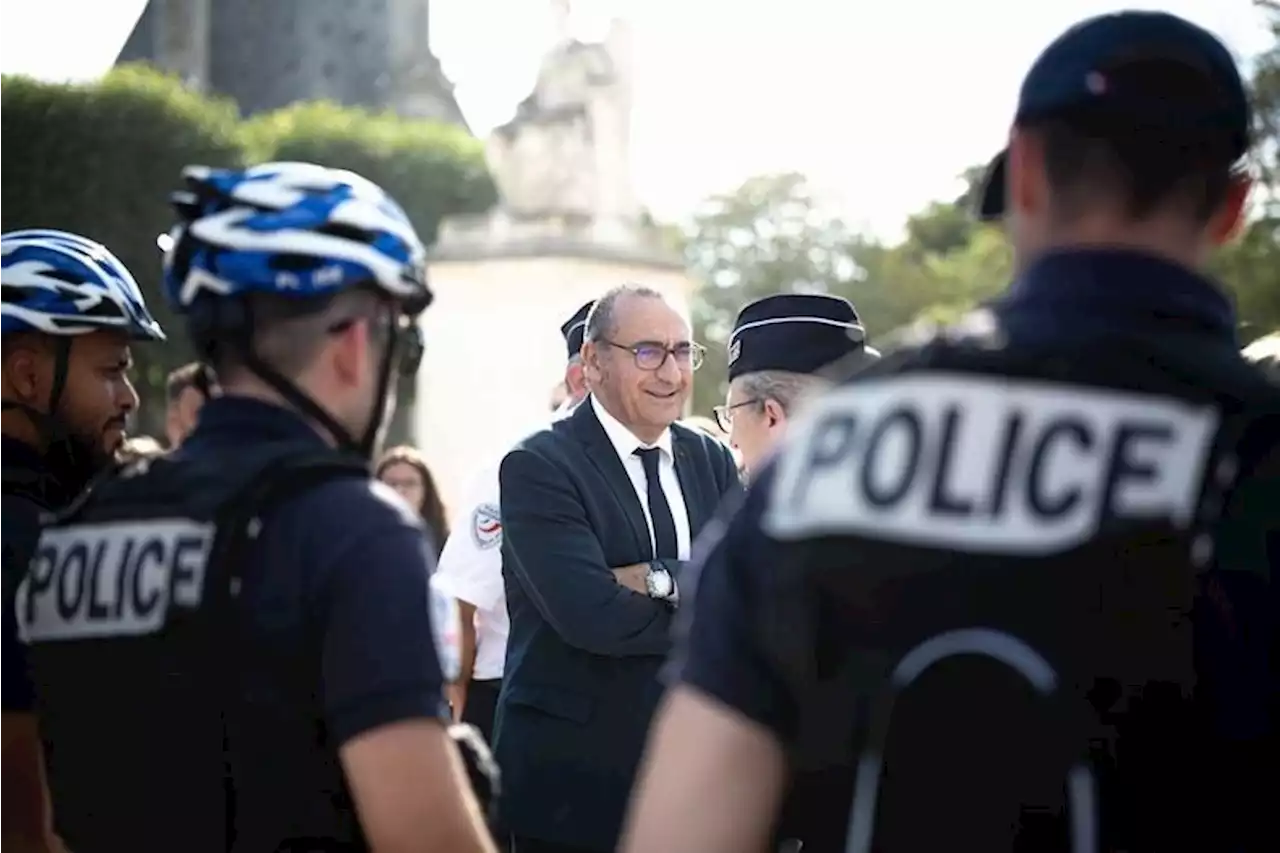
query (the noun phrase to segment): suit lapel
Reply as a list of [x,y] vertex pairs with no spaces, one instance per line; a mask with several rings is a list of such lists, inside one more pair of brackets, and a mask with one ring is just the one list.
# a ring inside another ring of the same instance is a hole
[[694,441],[673,428],[673,448],[675,469],[684,499],[692,538],[696,538],[703,525],[708,521],[709,507],[715,507],[714,495],[706,494],[707,483],[699,466],[700,455],[695,452]]
[[589,399],[583,401],[570,417],[576,433],[587,449],[586,457],[596,468],[608,483],[612,496],[627,519],[637,545],[646,558],[653,553],[648,526],[634,486],[616,450],[594,412]]

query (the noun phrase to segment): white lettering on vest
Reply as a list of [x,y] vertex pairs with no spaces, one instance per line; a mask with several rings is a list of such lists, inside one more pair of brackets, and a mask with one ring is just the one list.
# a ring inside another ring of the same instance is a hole
[[27,643],[143,635],[159,631],[164,626],[170,604],[191,608],[198,606],[202,597],[206,564],[215,530],[213,525],[184,519],[167,519],[141,522],[117,522],[49,529],[43,534],[27,574],[18,590],[16,609],[21,637]]
[[781,540],[844,534],[917,545],[990,553],[1049,554],[1071,549],[1093,537],[1104,519],[1163,519],[1183,528],[1192,521],[1218,422],[1217,410],[1164,397],[1039,382],[939,373],[901,375],[845,386],[818,400],[793,427],[777,463],[777,473],[763,523],[766,531]]

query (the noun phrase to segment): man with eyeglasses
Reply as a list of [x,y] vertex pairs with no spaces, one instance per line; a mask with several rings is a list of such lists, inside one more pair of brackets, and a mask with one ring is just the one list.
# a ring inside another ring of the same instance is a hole
[[623,285],[601,296],[588,316],[581,356],[591,395],[574,413],[518,444],[500,464],[502,562],[511,624],[503,689],[496,716],[495,751],[504,772],[505,817],[516,853],[614,850],[650,720],[662,691],[657,675],[668,650],[672,615],[680,600],[681,567],[695,538],[725,496],[741,489],[730,450],[707,435],[679,425],[704,348],[691,340],[689,325],[654,289]]
[[730,383],[725,404],[714,409],[718,424],[729,436],[730,445],[741,454],[745,472],[749,475],[774,449],[801,398],[821,390],[830,383],[819,371],[830,366],[844,372],[879,359],[879,352],[865,345],[865,332],[854,307],[847,299],[823,294],[775,294],[748,304],[739,314],[728,342],[728,376]]

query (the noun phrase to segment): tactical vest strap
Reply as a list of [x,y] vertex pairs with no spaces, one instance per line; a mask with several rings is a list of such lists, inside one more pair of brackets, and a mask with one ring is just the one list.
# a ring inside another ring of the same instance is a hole
[[224,500],[217,510],[218,539],[210,562],[227,569],[226,579],[232,586],[240,580],[246,548],[259,536],[263,521],[272,511],[289,500],[331,480],[343,478],[368,478],[370,473],[368,461],[356,455],[327,451],[294,453],[271,461],[250,480]]
[[27,467],[0,467],[0,494],[11,497],[26,498],[43,506],[45,502],[44,491],[40,488],[44,481],[44,475]]
[[[216,513],[218,532],[209,559],[206,591],[210,623],[205,649],[208,671],[214,675],[219,696],[228,703],[236,690],[235,674],[227,665],[227,656],[222,644],[226,637],[232,636],[234,610],[230,605],[238,593],[248,552],[272,512],[288,501],[330,481],[342,478],[369,478],[368,461],[352,454],[321,451],[292,453],[270,461],[250,479],[221,502]],[[236,833],[236,795],[234,779],[228,766],[226,777],[224,807],[227,837],[232,839]],[[306,849],[343,849],[344,842],[336,841],[329,845],[306,845]],[[232,748],[228,732],[223,728],[224,753],[229,755]]]

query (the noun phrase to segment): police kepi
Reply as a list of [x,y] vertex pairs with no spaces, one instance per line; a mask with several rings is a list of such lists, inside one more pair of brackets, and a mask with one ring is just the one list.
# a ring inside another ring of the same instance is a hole
[[1025,78],[1007,149],[993,168],[984,213],[1003,217],[1016,254],[1017,281],[994,303],[885,357],[824,397],[801,416],[718,543],[709,546],[672,670],[678,683],[655,727],[649,769],[638,796],[629,851],[724,853],[764,845],[789,757],[814,740],[826,746],[829,821],[803,837],[805,850],[1249,850],[1275,847],[1275,832],[1254,780],[1274,773],[1274,595],[1267,549],[1280,503],[1280,392],[1240,358],[1230,300],[1198,270],[1240,222],[1249,185],[1240,162],[1249,145],[1250,115],[1245,89],[1228,49],[1203,29],[1163,12],[1125,12],[1094,18],[1070,29],[1044,51]]
[[587,318],[591,308],[594,304],[594,299],[584,304],[567,320],[561,326],[561,333],[565,340],[567,348],[567,357],[571,360],[579,356],[584,338]]
[[413,371],[422,352],[414,317],[432,301],[423,268],[424,248],[402,209],[378,187],[353,173],[300,163],[275,163],[242,171],[189,167],[174,202],[179,219],[165,261],[165,289],[200,358],[216,372],[222,393],[203,406],[196,429],[173,454],[128,465],[55,518],[42,537],[17,606],[18,623],[30,647],[58,832],[70,849],[82,851],[358,850],[411,824],[421,828],[409,843],[421,849],[483,850],[482,827],[468,811],[410,820],[423,806],[415,800],[387,802],[382,780],[393,777],[445,808],[466,810],[465,780],[455,770],[430,615],[428,580],[432,565],[421,521],[389,490],[371,480],[369,468],[398,375]]
[[714,409],[719,427],[728,433],[731,445],[740,453],[746,473],[755,470],[780,439],[799,402],[831,384],[826,374],[846,374],[878,359],[880,353],[865,344],[866,334],[854,306],[844,298],[820,294],[777,294],[749,303],[739,314],[728,342],[728,377],[730,381],[726,403]]

